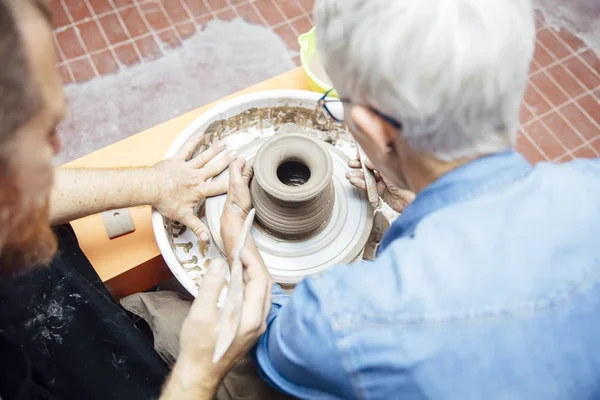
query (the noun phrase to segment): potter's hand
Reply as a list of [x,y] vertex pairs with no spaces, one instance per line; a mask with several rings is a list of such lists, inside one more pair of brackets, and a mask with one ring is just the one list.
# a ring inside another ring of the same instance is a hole
[[247,164],[245,160],[240,158],[234,161],[229,168],[229,190],[222,217],[226,219],[231,218],[244,220],[250,211],[252,206],[250,191],[249,186],[253,173],[252,165]]
[[221,260],[211,262],[205,275],[198,294],[182,327],[180,355],[165,389],[162,399],[208,399],[213,397],[222,379],[238,360],[246,354],[264,332],[266,328],[266,321],[271,305],[271,279],[263,268],[261,259],[248,250],[242,250],[241,259],[244,269],[244,299],[240,324],[236,337],[226,353],[217,364],[213,364],[212,360],[218,334],[218,327],[221,313],[217,307],[218,298],[225,281],[226,264]]
[[[367,160],[365,164],[366,167],[374,171],[375,178],[377,183],[377,189],[378,193],[391,208],[397,212],[402,212],[403,209],[414,200],[415,194],[411,191],[402,189],[392,183],[375,170],[371,162]],[[366,185],[360,162],[359,160],[349,160],[348,165],[355,170],[346,174],[347,179],[349,179],[350,183],[361,190],[366,190]]]
[[150,177],[158,189],[156,199],[153,205],[163,216],[182,223],[192,230],[201,241],[209,241],[209,231],[194,212],[194,208],[198,202],[203,200],[207,197],[219,195],[227,192],[227,181],[211,182],[206,181],[221,173],[237,155],[233,152],[228,153],[209,165],[208,163],[226,148],[223,142],[217,142],[208,149],[195,157],[191,158],[193,152],[201,140],[201,136],[189,140],[175,156],[163,161],[151,168],[153,172]]

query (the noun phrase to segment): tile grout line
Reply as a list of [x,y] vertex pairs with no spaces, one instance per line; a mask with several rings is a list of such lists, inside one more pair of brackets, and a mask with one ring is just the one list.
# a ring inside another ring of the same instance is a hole
[[[570,99],[575,96],[569,95],[559,83],[549,74],[545,72],[546,77],[568,98],[566,99]],[[560,114],[560,109],[566,104],[564,103],[558,106],[555,106],[555,111],[562,119],[566,121],[567,119],[563,117],[561,113]],[[575,133],[585,142],[585,137],[576,129],[574,127],[569,121],[567,121],[569,126],[574,129]],[[586,94],[587,88],[581,85],[584,92],[580,94]],[[539,93],[543,95],[542,91],[537,88]],[[533,81],[531,84],[537,87]],[[548,97],[544,99],[549,101]],[[541,121],[543,124],[545,122]]]
[[107,50],[109,51],[116,62],[119,66],[119,70],[122,65],[119,60],[113,47],[110,42],[106,33],[95,12],[95,11],[89,2],[89,0],[85,0],[85,1],[92,12],[92,20],[96,23],[103,38],[107,46],[106,50],[105,49],[99,50],[95,53],[90,51],[90,57],[93,55],[99,54]]
[[54,33],[53,31],[53,38],[55,42],[56,47],[63,60],[63,62],[56,64],[56,68],[57,67],[62,65],[65,66],[69,75],[72,81],[71,83],[75,83],[75,79],[67,60],[62,49],[57,40],[55,31]]
[[287,19],[287,17],[276,3],[275,0],[269,0],[271,7],[275,9],[283,19],[283,22],[273,25],[271,25],[272,30],[273,29],[275,29],[279,26],[276,27],[276,25],[281,25],[285,23]]
[[314,11],[313,10],[309,10],[305,9],[303,5],[298,0],[297,3],[299,5],[300,9],[304,11],[305,14],[310,14]]
[[[53,34],[56,39],[57,46],[60,52],[62,53],[63,57],[62,57],[67,68],[70,76],[72,80],[72,83],[76,83],[76,80],[73,73],[69,63],[69,61],[65,55],[59,42],[56,36],[56,32],[53,32]],[[68,11],[64,2],[64,0],[59,0],[65,14],[71,23],[73,21],[72,17]]]
[[597,155],[599,154],[591,144],[598,139],[598,135],[592,139],[593,140],[587,141],[575,147],[559,157],[555,158],[552,162],[556,162],[568,155],[574,158],[575,158],[574,153],[586,147],[587,146],[589,146],[593,153]]
[[[561,65],[570,60],[577,57],[580,52],[582,52],[582,50],[586,51],[588,50],[583,48],[575,52],[573,52],[561,59],[556,59],[554,56],[553,58],[555,61],[544,66],[540,65],[542,64],[536,63],[540,66],[539,69],[531,73],[530,76],[534,76],[546,71],[558,65]],[[540,44],[540,46],[545,48],[544,46]]]
[[[116,43],[113,45],[109,44],[107,49],[102,49],[93,51],[88,54],[92,55],[96,55],[101,53],[105,51],[109,48],[114,48],[122,46],[128,44],[132,44],[134,39],[126,39],[126,40]],[[170,30],[187,24],[194,23],[194,20],[188,20],[186,21],[182,21],[174,25],[174,27],[168,27],[154,31],[158,34],[166,32]],[[146,33],[138,36],[137,35],[136,39],[143,39],[148,37],[152,35],[151,31]],[[71,59],[68,61],[77,61],[87,57],[83,55]],[[55,65],[59,66],[66,64],[66,62],[60,62]]]
[[[108,0],[109,2],[117,12],[116,13],[117,19],[118,19],[128,38],[131,43],[130,43],[133,47],[136,54],[139,58],[141,64],[143,61],[143,57],[141,56],[141,52],[140,52],[132,38],[128,28],[127,27],[122,18],[120,12],[115,5],[113,0]],[[135,5],[131,6],[133,7],[128,7],[128,9],[134,7]]]
[[[560,108],[562,108],[572,103],[576,103],[576,101],[590,94],[594,95],[592,91],[600,87],[600,86],[591,90],[586,90],[578,96],[570,97],[567,101],[563,103],[558,107],[554,106],[533,82],[528,82],[536,92],[543,97],[544,100],[551,106],[550,110],[542,114],[538,115],[534,112],[531,113],[535,117],[523,124],[524,127],[531,125],[535,122],[542,119],[556,111]],[[524,101],[522,102],[525,104],[532,110],[532,106]]]
[[[131,44],[133,47],[133,41],[129,37],[124,41],[119,42],[113,45],[108,38],[108,37],[103,26],[100,22],[98,15],[94,14],[93,20],[96,20],[101,33],[106,42],[107,46],[106,49],[102,49],[90,52],[90,56],[97,55],[107,50],[110,51],[119,67],[123,67],[127,68],[129,65],[122,63],[116,53],[116,47],[121,46],[127,44]],[[123,30],[127,35],[127,30],[122,21],[116,14],[119,24]],[[114,10],[108,13],[104,13],[105,16],[113,13],[117,14],[117,12],[113,9]],[[129,9],[134,6],[129,6],[121,9]],[[108,3],[113,7],[114,6],[112,3]],[[78,58],[73,59],[77,60]]]
[[272,29],[271,26],[263,15],[253,2],[247,4],[250,4],[252,8],[262,21],[264,26]]
[[[298,34],[293,26],[290,22],[290,18],[288,18],[286,14],[283,11],[281,7],[277,2],[271,1],[279,11],[284,17],[284,22],[280,24],[281,25],[276,28],[277,27],[270,27],[273,31],[283,26],[287,25],[296,36],[298,36]],[[300,6],[300,10],[303,10],[302,6],[301,8]],[[299,3],[295,2],[297,6],[298,4]],[[289,0],[292,1],[296,1],[294,0]],[[302,16],[304,15],[303,13]]]
[[[164,15],[172,30],[174,31],[177,38],[181,43],[182,46],[183,44],[183,38],[179,33],[179,32],[176,28],[174,23],[170,16],[168,14],[161,0],[160,2],[159,0],[158,4],[161,11]],[[164,49],[166,45],[162,45],[163,49]],[[157,32],[156,30],[157,34],[158,36],[158,30]]]
[[[78,27],[74,27],[73,29],[84,52],[85,57],[91,65],[93,71],[96,77],[99,77],[100,75],[94,63],[90,56],[86,45],[81,37],[80,29]],[[63,0],[61,0],[61,4],[62,4],[70,21],[71,21],[73,24],[74,20],[70,11],[66,6]],[[91,9],[90,11],[88,7],[88,12],[89,10],[91,14]],[[87,7],[87,4],[84,5]]]
[[[546,73],[547,77],[558,87],[560,91],[562,91],[568,99],[573,99],[571,98],[577,97],[577,101],[587,95],[591,95],[594,96],[593,92],[584,85],[579,84],[584,90],[580,95],[574,96],[570,96],[566,91],[550,74]],[[600,130],[600,126],[591,118],[587,112],[580,107],[576,101],[574,101],[575,105],[583,111],[584,115],[586,115],[592,124],[596,125]],[[555,106],[556,112],[560,113],[560,109],[567,105],[568,101],[559,106]],[[538,92],[543,95],[543,94],[532,81],[531,84],[538,89]],[[585,138],[580,133],[580,137]],[[545,100],[550,101],[546,97]],[[595,90],[596,88],[592,89]]]
[[[151,35],[150,36],[154,38],[155,41],[159,48],[160,53],[160,57],[164,56],[163,50],[158,37],[155,31],[150,25],[140,5],[137,0],[134,0],[134,3],[138,12],[140,15],[146,27]],[[150,61],[146,59],[142,59],[141,62],[148,61]]]
[[524,129],[520,128],[520,131],[526,138],[540,153],[545,159],[546,161],[550,161],[550,159],[540,146],[536,143]]
[[[180,3],[183,8],[186,12],[186,13],[192,22],[193,21],[195,26],[197,26],[194,15],[193,14],[184,0],[179,0]],[[166,10],[166,8],[162,3],[162,1],[160,1],[161,5],[164,9],[165,14],[169,19],[169,20],[173,26],[174,25],[170,19]],[[210,12],[210,8],[206,2],[207,1],[203,1],[204,5]],[[183,40],[184,39],[180,38],[182,43],[183,45]],[[179,35],[178,31],[176,35]]]
[[[552,28],[549,32],[554,35],[556,39],[569,49],[572,49],[573,54],[587,67],[590,72],[598,78],[600,78],[600,74],[593,68],[587,62],[581,55],[584,52],[591,50],[585,42],[582,48],[576,50],[571,48]],[[581,40],[575,35],[569,32],[578,39]],[[579,51],[585,48],[585,51]],[[566,67],[567,71],[569,71]]]

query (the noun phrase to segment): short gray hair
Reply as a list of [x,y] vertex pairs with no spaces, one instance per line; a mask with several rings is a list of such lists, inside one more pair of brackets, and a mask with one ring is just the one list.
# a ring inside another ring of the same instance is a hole
[[519,113],[535,42],[535,24],[531,0],[316,0],[315,17],[320,55],[326,70],[339,93],[358,104],[368,105],[400,121],[403,125],[402,136],[410,147],[446,161],[502,151],[514,145],[519,119]]

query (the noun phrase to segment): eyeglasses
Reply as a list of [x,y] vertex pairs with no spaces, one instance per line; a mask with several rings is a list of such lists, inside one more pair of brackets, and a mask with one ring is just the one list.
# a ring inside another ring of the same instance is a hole
[[[341,113],[337,110],[333,110],[327,105],[329,104],[340,103],[344,105],[347,104],[352,105],[350,99],[344,98],[337,99],[335,98],[327,98],[333,91],[335,89],[331,89],[324,94],[318,102],[319,108],[325,110],[330,117],[337,122],[344,122],[343,110]],[[370,111],[371,111],[383,119],[393,127],[396,129],[401,130],[403,125],[398,121],[386,115],[371,107],[368,107]]]

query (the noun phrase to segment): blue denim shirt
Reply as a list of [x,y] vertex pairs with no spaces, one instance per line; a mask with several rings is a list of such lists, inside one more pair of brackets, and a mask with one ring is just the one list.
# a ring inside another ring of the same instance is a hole
[[422,191],[384,237],[377,261],[333,268],[320,276],[302,281],[291,297],[275,286],[267,330],[255,350],[262,374],[271,385],[297,397],[309,399],[580,399],[600,399],[600,160],[579,160],[561,165],[542,163],[533,168],[518,154],[512,151],[480,158],[445,175]]

